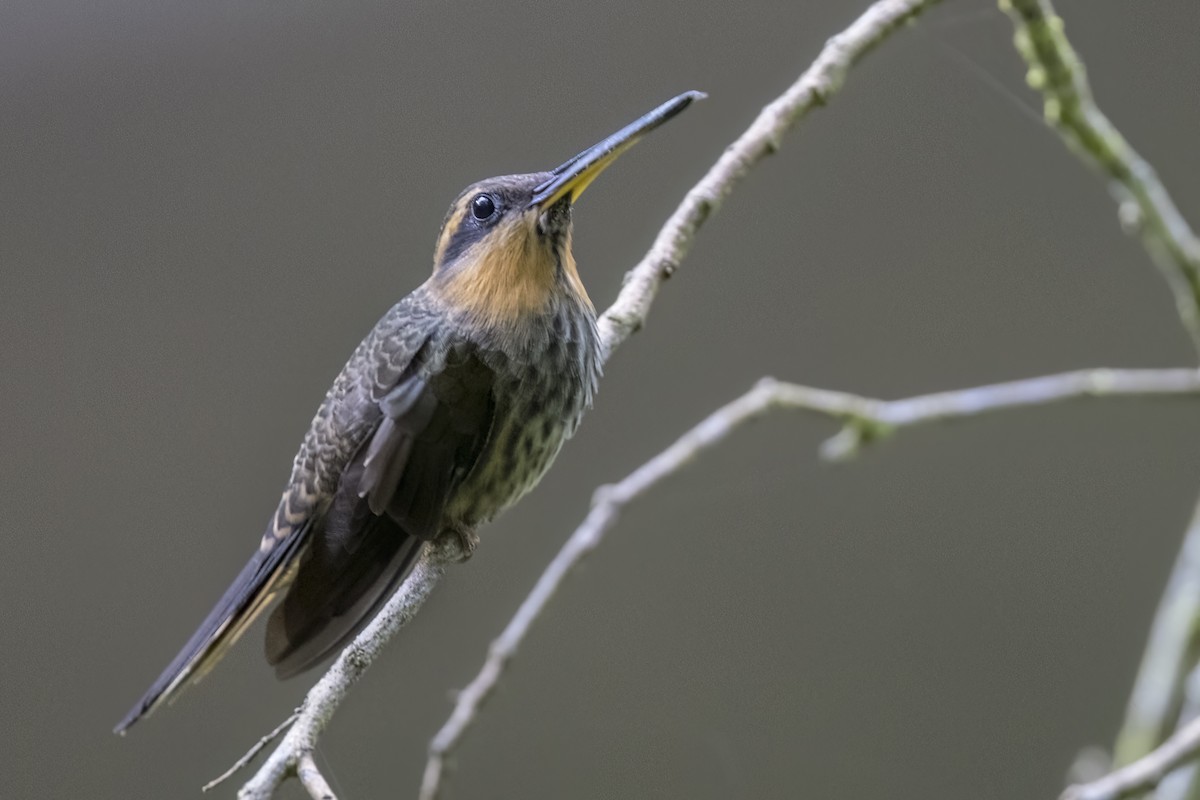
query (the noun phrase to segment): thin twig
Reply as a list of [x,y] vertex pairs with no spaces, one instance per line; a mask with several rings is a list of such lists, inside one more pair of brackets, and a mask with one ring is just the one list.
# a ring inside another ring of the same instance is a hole
[[1152,789],[1172,770],[1200,754],[1200,717],[1183,726],[1160,746],[1143,757],[1093,782],[1071,786],[1061,795],[1061,800],[1117,800]]
[[[754,165],[778,149],[783,135],[811,109],[825,104],[840,88],[850,67],[891,33],[938,0],[877,0],[847,29],[829,40],[811,67],[781,97],[766,107],[746,132],[724,152],[720,159],[687,195],[662,228],[648,253],[627,275],[619,296],[598,322],[605,362],[620,345],[643,325],[661,283],[679,266],[689,250],[695,233]],[[454,554],[427,554],[375,619],[340,656],[305,698],[299,717],[262,766],[238,794],[242,800],[267,800],[287,776],[295,774],[298,762],[313,749],[318,736],[353,682],[369,666],[377,652],[413,615],[433,589],[444,565]]]
[[923,395],[901,400],[883,401],[788,384],[789,407],[804,408],[844,418],[847,422],[842,431],[822,445],[822,455],[832,461],[852,456],[861,444],[888,435],[896,429],[915,424],[971,416],[988,411],[1057,402],[1080,397],[1127,396],[1194,393],[1200,385],[1200,371],[1190,368],[1160,370],[1102,369],[1082,370],[971,388]]
[[440,792],[447,759],[461,741],[528,632],[570,572],[596,546],[627,504],[682,468],[744,424],[774,409],[813,412],[844,420],[847,426],[821,449],[827,456],[844,457],[860,444],[910,426],[1009,409],[1060,402],[1076,398],[1106,396],[1200,395],[1200,371],[1189,369],[1164,370],[1085,370],[890,401],[763,379],[755,388],[713,413],[655,457],[615,485],[598,489],[591,511],[553,559],[500,636],[491,645],[484,663],[476,677],[460,692],[451,715],[431,743],[419,800],[435,800]]
[[200,790],[205,793],[215,788],[246,766],[256,757],[258,753],[294,723],[300,714],[298,708],[274,729],[260,739],[240,758],[226,771],[203,786]]
[[256,773],[239,791],[239,800],[267,800],[287,777],[294,775],[305,756],[311,755],[319,735],[350,688],[370,665],[388,640],[414,616],[434,588],[444,569],[444,565],[459,555],[457,548],[448,542],[437,542],[427,546],[409,576],[380,612],[337,658],[328,670],[307,694],[294,723]]
[[1064,35],[1064,23],[1048,0],[1000,0],[1016,27],[1015,45],[1029,67],[1028,82],[1043,94],[1045,119],[1056,128],[1072,150],[1088,163],[1098,168],[1109,178],[1112,192],[1119,205],[1119,217],[1126,228],[1139,232],[1145,247],[1162,272],[1174,294],[1179,317],[1196,346],[1200,350],[1200,243],[1150,164],[1135,151],[1094,102],[1084,65]]

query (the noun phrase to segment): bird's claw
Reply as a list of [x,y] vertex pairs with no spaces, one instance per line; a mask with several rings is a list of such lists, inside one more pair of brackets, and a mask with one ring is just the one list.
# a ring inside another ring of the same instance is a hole
[[442,537],[454,537],[457,553],[455,560],[461,563],[469,559],[475,551],[479,543],[479,538],[473,529],[462,527],[456,527],[445,530]]

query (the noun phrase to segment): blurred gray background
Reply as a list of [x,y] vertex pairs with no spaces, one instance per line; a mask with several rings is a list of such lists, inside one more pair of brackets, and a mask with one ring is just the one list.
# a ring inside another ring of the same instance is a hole
[[[597,182],[576,211],[576,254],[593,299],[606,306],[668,212],[727,144],[866,2],[537,3],[99,2],[0,3],[0,437],[4,558],[0,558],[0,767],[6,797],[191,797],[296,705],[315,675],[280,685],[263,662],[257,628],[203,685],[120,740],[109,729],[184,641],[256,545],[317,402],[353,346],[393,301],[425,278],[444,208],[463,185],[487,175],[549,168],[678,91],[703,88],[711,97],[645,141]],[[1190,401],[1105,401],[1018,412],[909,432],[844,466],[820,464],[814,449],[835,427],[826,420],[782,415],[755,425],[636,505],[554,601],[461,751],[448,798],[1054,797],[1078,748],[1114,735],[1157,599],[1200,485],[1200,419]],[[486,531],[475,559],[456,570],[350,697],[322,740],[319,759],[342,799],[414,797],[427,741],[536,576],[584,513],[594,486],[625,474],[762,374],[890,397],[1085,366],[1168,366],[1194,361],[1165,286],[1137,243],[1121,234],[1107,191],[1043,126],[1011,45],[1011,26],[989,1],[950,0],[855,69],[845,90],[735,192],[661,296],[648,326],[610,362],[597,406],[537,492]],[[1185,214],[1199,224],[1200,4],[1065,0],[1058,3],[1106,110],[1163,175]]]

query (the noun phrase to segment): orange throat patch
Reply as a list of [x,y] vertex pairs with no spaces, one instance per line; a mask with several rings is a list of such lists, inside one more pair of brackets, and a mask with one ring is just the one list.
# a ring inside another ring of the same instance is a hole
[[[441,296],[451,306],[468,312],[478,320],[491,325],[512,324],[529,315],[544,311],[563,288],[556,276],[557,263],[553,253],[539,241],[532,222],[522,221],[496,230],[485,240],[477,243],[463,255],[441,287]],[[591,303],[580,279],[571,250],[570,235],[563,246],[563,265],[568,289],[590,307]]]

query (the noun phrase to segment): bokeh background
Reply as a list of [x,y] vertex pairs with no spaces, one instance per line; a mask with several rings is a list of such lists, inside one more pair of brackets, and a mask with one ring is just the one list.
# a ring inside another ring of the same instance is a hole
[[[4,796],[67,798],[191,797],[296,705],[314,676],[278,684],[262,660],[257,628],[201,687],[121,740],[108,731],[191,632],[255,546],[318,400],[352,348],[390,304],[425,278],[444,208],[463,185],[489,175],[548,168],[682,89],[706,89],[711,97],[642,143],[590,190],[576,213],[577,257],[594,300],[607,305],[667,214],[727,144],[866,2],[479,3],[16,0],[0,4],[0,520],[0,719]],[[845,465],[820,464],[815,448],[835,427],[827,420],[781,415],[756,424],[636,505],[554,601],[461,750],[447,798],[1055,797],[1080,746],[1111,741],[1156,602],[1200,485],[1200,416],[1189,400],[1083,402],[910,431]],[[950,0],[855,69],[844,91],[747,180],[708,225],[641,332],[611,362],[595,409],[537,492],[487,530],[475,559],[456,570],[345,703],[320,744],[320,761],[343,800],[414,796],[428,740],[537,575],[584,513],[594,486],[619,478],[762,374],[889,397],[1087,366],[1170,366],[1194,361],[1165,286],[1137,243],[1122,234],[1106,190],[1043,125],[1011,46],[1011,25],[989,1]],[[1199,224],[1200,6],[1190,0],[1059,2],[1104,108],[1163,175],[1185,214]]]

